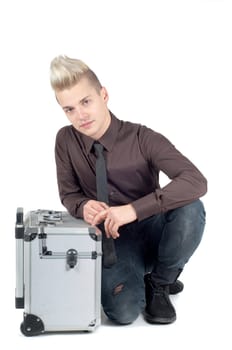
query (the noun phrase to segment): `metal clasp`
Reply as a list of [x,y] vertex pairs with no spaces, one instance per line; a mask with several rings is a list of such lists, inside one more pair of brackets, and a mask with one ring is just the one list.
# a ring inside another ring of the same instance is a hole
[[66,253],[66,260],[67,264],[70,268],[74,268],[77,263],[78,254],[76,250],[74,249],[69,249]]

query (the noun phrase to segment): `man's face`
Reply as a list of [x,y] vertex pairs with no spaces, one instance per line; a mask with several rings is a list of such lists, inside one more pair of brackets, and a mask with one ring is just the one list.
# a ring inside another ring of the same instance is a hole
[[97,92],[96,90],[89,82],[86,78],[82,78],[79,83],[72,87],[72,88],[61,91],[56,92],[56,97],[59,103],[72,125],[80,132],[96,140],[100,138],[105,132],[108,128],[110,123],[110,114],[107,106],[108,98],[108,94],[105,88],[101,88],[100,92]]

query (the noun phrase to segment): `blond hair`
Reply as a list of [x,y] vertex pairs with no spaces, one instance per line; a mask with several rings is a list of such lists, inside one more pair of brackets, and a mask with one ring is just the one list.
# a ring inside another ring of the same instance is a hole
[[98,93],[102,87],[99,80],[96,75],[82,60],[70,58],[64,55],[56,56],[51,62],[50,69],[50,82],[52,87],[54,91],[61,91],[70,88],[79,83],[82,78],[87,78],[90,83],[94,86]]

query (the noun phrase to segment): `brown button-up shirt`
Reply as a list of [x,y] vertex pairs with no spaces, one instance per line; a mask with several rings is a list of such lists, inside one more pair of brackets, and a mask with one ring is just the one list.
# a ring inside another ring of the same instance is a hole
[[[190,203],[205,194],[207,190],[207,183],[205,178],[195,166],[184,156],[162,135],[144,126],[119,120],[111,113],[111,123],[108,129],[99,141],[104,146],[107,170],[109,202],[110,206],[122,205],[131,203],[137,213],[138,221],[158,213],[167,211]],[[78,132],[73,126],[69,125],[60,129],[57,135],[55,150],[58,184],[61,202],[74,217],[83,217],[83,206],[88,200],[97,198],[96,191],[95,166],[96,159],[93,149],[94,140]],[[159,174],[160,170],[169,177],[170,181],[165,187],[160,188],[159,181]]]

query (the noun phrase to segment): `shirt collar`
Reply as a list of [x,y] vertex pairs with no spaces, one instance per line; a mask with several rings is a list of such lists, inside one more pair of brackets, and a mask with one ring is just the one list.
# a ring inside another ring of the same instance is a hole
[[111,117],[111,122],[109,127],[104,134],[98,141],[102,144],[107,151],[110,152],[112,151],[113,147],[118,135],[118,133],[120,122],[110,111]]
[[[104,134],[97,142],[101,143],[108,152],[112,151],[115,142],[117,137],[120,124],[120,122],[110,111],[111,118],[111,122],[108,128]],[[89,154],[95,141],[95,140],[83,134],[80,134],[81,138],[84,144],[87,154]]]

